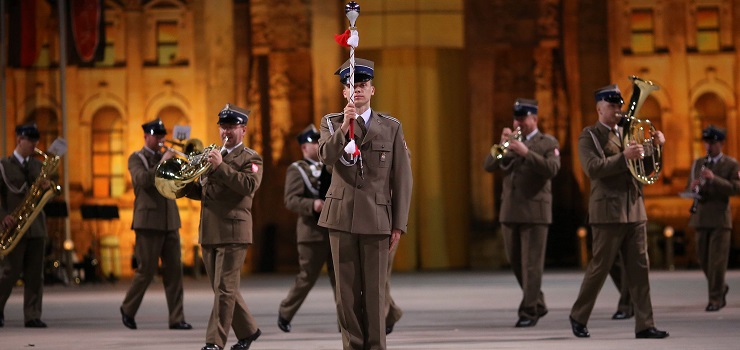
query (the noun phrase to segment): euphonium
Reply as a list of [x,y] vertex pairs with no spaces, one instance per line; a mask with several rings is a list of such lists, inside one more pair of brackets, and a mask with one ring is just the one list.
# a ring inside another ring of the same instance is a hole
[[[10,253],[30,227],[45,205],[51,198],[61,193],[61,187],[48,178],[58,168],[61,157],[56,155],[50,156],[36,148],[33,151],[44,158],[40,174],[33,183],[27,193],[22,203],[10,214],[17,221],[14,226],[3,228],[0,238],[0,256],[4,256]],[[43,187],[45,181],[48,181],[48,188]]]
[[502,159],[509,150],[510,141],[513,140],[522,141],[523,137],[520,127],[517,127],[513,133],[509,135],[508,139],[501,144],[494,144],[491,148],[490,152],[493,157],[498,160]]
[[622,120],[618,124],[623,127],[624,133],[623,144],[624,148],[628,147],[633,141],[643,146],[644,150],[643,159],[628,160],[628,167],[632,175],[639,181],[644,184],[653,184],[659,177],[662,166],[662,145],[655,141],[653,136],[656,130],[652,123],[647,119],[638,119],[636,115],[647,97],[650,93],[660,89],[650,81],[643,80],[635,76],[628,77],[633,83],[633,90],[626,114],[622,116]]
[[[184,158],[172,158],[158,165],[156,169],[155,178],[155,186],[160,194],[169,199],[175,199],[183,197],[185,194],[184,188],[187,184],[196,180],[203,174],[210,169],[211,163],[207,161],[209,152],[219,146],[212,144],[204,148],[199,152],[194,152],[184,156]],[[180,155],[184,154],[180,152],[174,152]],[[225,138],[224,145],[228,139],[229,138]]]

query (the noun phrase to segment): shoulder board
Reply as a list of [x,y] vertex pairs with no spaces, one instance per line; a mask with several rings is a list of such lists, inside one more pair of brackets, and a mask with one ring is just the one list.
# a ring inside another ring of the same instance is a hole
[[343,116],[343,113],[330,113],[326,115],[325,114],[325,118],[330,119],[330,118],[334,118]]
[[396,122],[396,123],[401,124],[401,122],[397,119],[389,115],[378,113],[377,114],[377,115],[386,119]]
[[252,155],[257,155],[257,152],[254,150],[250,148],[246,147],[244,147],[244,150],[248,153]]
[[545,138],[549,140],[554,142],[558,142],[557,140],[554,136],[547,134],[542,134],[544,137]]
[[298,160],[294,162],[290,165],[301,167],[300,166],[304,163],[306,162],[303,160]]

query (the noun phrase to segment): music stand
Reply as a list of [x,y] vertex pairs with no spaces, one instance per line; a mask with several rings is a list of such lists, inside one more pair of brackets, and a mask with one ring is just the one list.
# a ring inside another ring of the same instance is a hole
[[82,205],[80,208],[83,220],[95,220],[96,224],[96,229],[92,230],[92,241],[91,246],[84,258],[85,281],[98,282],[99,280],[97,272],[99,263],[97,256],[99,256],[99,236],[98,234],[100,221],[118,219],[119,215],[118,207],[115,205]]
[[47,229],[50,240],[51,248],[50,254],[45,255],[45,281],[48,283],[60,282],[66,285],[69,285],[69,277],[71,274],[71,257],[64,251],[64,242],[66,238],[64,234],[64,219],[68,217],[68,207],[66,202],[62,200],[49,202],[44,206],[43,210],[46,216],[48,225]]

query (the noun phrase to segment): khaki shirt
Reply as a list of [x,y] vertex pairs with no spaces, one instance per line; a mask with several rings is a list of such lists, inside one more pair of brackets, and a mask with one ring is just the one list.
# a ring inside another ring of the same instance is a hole
[[340,132],[344,116],[340,113],[326,115],[321,121],[321,136],[319,142],[319,158],[325,165],[333,167],[331,184],[326,195],[326,201],[319,219],[320,226],[335,230],[358,234],[384,234],[389,235],[394,228],[406,232],[413,184],[410,157],[403,134],[401,123],[393,117],[373,111],[368,132],[363,131],[365,126],[360,126],[355,120],[355,141],[360,149],[362,159],[351,166],[346,166],[351,160],[343,149],[349,141],[347,134]]
[[133,218],[131,228],[135,230],[140,229],[166,231],[178,230],[181,226],[179,211],[175,200],[167,199],[159,193],[155,186],[155,174],[157,166],[162,158],[162,154],[154,153],[143,147],[141,150],[131,154],[128,160],[128,168],[131,175],[135,197]]
[[263,171],[263,164],[261,156],[252,149],[239,147],[224,157],[221,164],[199,180],[191,183],[186,189],[188,198],[202,201],[199,233],[199,243],[203,245],[222,244],[252,244],[252,221],[251,208],[254,195],[261,182]]
[[551,180],[558,172],[560,168],[559,142],[552,136],[538,132],[523,143],[530,149],[524,158],[513,152],[507,152],[507,155],[500,160],[496,159],[489,153],[484,162],[484,169],[489,172],[499,169],[504,171],[502,198],[499,221],[503,223],[519,223],[550,224],[552,220],[552,201]]

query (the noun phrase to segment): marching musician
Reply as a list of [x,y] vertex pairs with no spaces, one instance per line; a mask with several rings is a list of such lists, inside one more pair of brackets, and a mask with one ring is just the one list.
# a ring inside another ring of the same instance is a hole
[[707,280],[709,302],[705,309],[708,312],[718,311],[726,305],[726,298],[729,288],[725,280],[731,242],[732,218],[729,197],[740,192],[740,177],[738,162],[733,158],[723,154],[722,150],[726,136],[724,131],[711,125],[702,131],[702,139],[707,152],[707,156],[694,160],[687,190],[696,191],[700,197],[697,201],[695,212],[691,214],[689,226],[696,228],[697,238],[697,251],[698,259]]
[[519,318],[514,327],[532,327],[536,325],[539,318],[547,315],[548,311],[541,288],[548,234],[548,226],[552,221],[552,201],[551,180],[558,172],[560,168],[559,143],[555,137],[540,132],[538,128],[538,101],[520,98],[514,103],[513,116],[513,127],[521,131],[522,140],[515,139],[510,128],[504,128],[501,137],[501,145],[509,141],[508,149],[500,160],[490,152],[484,161],[484,169],[489,172],[496,170],[503,170],[503,190],[499,217],[506,253],[513,271],[523,293],[518,312]]
[[234,350],[246,350],[262,334],[251,314],[240,292],[240,272],[247,255],[247,250],[252,241],[252,219],[251,210],[253,198],[261,182],[263,173],[263,161],[259,154],[242,143],[245,134],[249,111],[227,104],[218,114],[219,134],[224,143],[221,149],[215,148],[210,151],[207,159],[212,168],[197,181],[191,182],[185,189],[189,198],[202,201],[199,238],[205,268],[215,295],[206,333],[206,344],[201,350],[220,350],[224,348],[231,328],[239,341],[230,348]]
[[[380,349],[386,349],[386,321],[383,313],[389,254],[407,228],[412,188],[412,175],[409,155],[400,121],[386,114],[377,113],[369,104],[376,90],[373,84],[374,65],[372,61],[357,58],[354,74],[354,101],[346,104],[342,113],[327,114],[321,121],[319,148],[319,159],[328,166],[333,167],[332,179],[319,220],[319,225],[328,228],[336,279],[336,297],[344,350]],[[343,97],[350,99],[350,61],[348,60],[335,72],[344,86]],[[354,125],[354,141],[359,149],[359,154],[349,155],[344,148],[350,141],[350,124]]]
[[[599,293],[618,253],[622,254],[629,290],[634,304],[636,338],[666,338],[669,333],[655,328],[650,295],[646,233],[646,214],[641,182],[632,176],[626,160],[643,159],[645,150],[643,145],[633,142],[624,147],[621,140],[624,132],[617,124],[622,117],[620,111],[624,101],[618,86],[614,84],[595,90],[595,97],[598,120],[594,125],[584,128],[578,139],[578,150],[581,166],[590,179],[589,218],[593,241],[592,246],[593,256],[587,267],[579,294],[570,312],[570,323],[573,334],[577,337],[590,337],[586,326]],[[657,130],[652,137],[661,145],[665,142],[664,134]]]
[[[30,328],[46,328],[47,324],[41,321],[44,277],[43,270],[47,233],[45,212],[41,211],[17,244],[4,259],[0,264],[0,327],[4,327],[4,308],[13,288],[22,273],[24,282],[24,302],[23,306],[25,327]],[[15,128],[16,136],[16,146],[12,155],[0,160],[0,213],[3,229],[17,225],[16,219],[10,215],[16,207],[20,206],[23,202],[29,189],[42,171],[42,162],[32,156],[40,138],[40,134],[35,124],[31,125],[20,125]]]
[[325,263],[331,285],[335,291],[335,278],[328,233],[327,229],[318,225],[317,220],[324,204],[321,191],[324,181],[331,181],[331,176],[321,176],[328,173],[325,165],[318,160],[318,142],[320,135],[317,129],[311,124],[301,131],[297,138],[304,158],[293,163],[287,168],[284,193],[284,201],[287,208],[299,216],[296,226],[296,236],[300,270],[287,296],[280,304],[278,316],[278,327],[284,332],[291,332],[291,321],[317,280]]
[[131,228],[135,231],[136,239],[134,253],[137,265],[132,283],[127,292],[120,308],[123,325],[131,329],[137,329],[135,316],[142,302],[146,290],[159,270],[160,257],[162,262],[162,277],[169,314],[169,329],[188,330],[193,327],[184,320],[183,303],[183,278],[179,229],[181,225],[178,207],[175,200],[166,198],[159,193],[155,186],[155,172],[158,165],[172,158],[174,154],[170,149],[162,154],[162,143],[167,132],[163,123],[159,118],[142,125],[144,136],[144,145],[142,149],[131,154],[128,160],[128,166],[135,195],[133,217]]

